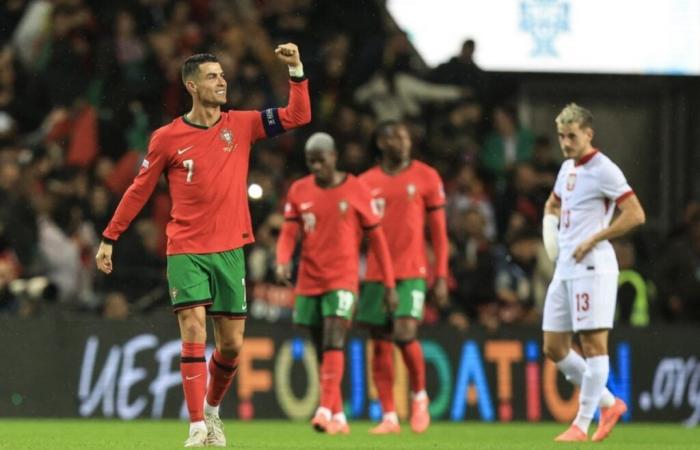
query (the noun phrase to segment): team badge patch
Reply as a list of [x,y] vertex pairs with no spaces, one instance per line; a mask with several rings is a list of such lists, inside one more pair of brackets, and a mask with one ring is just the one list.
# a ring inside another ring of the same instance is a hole
[[347,212],[348,208],[348,202],[344,200],[341,200],[338,204],[340,212],[343,214],[344,214]]
[[410,199],[413,199],[416,193],[416,189],[417,190],[415,185],[411,183],[407,185],[407,192]]
[[571,191],[574,189],[576,180],[576,173],[570,173],[567,178],[566,187],[567,191]]
[[230,152],[234,149],[233,140],[233,134],[231,130],[227,128],[223,128],[220,133],[220,137],[226,144],[223,151]]

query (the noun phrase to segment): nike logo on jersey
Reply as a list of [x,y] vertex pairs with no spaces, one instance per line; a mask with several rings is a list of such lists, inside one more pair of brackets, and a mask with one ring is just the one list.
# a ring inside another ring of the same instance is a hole
[[191,145],[191,146],[180,149],[177,150],[177,154],[180,155],[186,152],[192,148],[193,148],[193,145]]
[[586,317],[577,317],[576,320],[580,322],[581,321],[586,319]]
[[191,376],[186,376],[185,379],[186,381],[190,381],[195,379],[201,376],[201,374],[197,374],[199,375]]
[[381,194],[382,190],[381,188],[375,188],[377,189],[372,189],[370,192],[372,196],[376,196],[380,194]]
[[300,207],[301,210],[305,210],[310,208],[313,206],[313,202],[302,202],[299,207]]

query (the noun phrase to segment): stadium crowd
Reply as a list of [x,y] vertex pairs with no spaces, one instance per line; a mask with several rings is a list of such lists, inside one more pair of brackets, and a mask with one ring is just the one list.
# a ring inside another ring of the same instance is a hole
[[[9,0],[0,5],[0,312],[25,317],[46,314],[92,314],[114,319],[165,312],[169,304],[165,274],[164,231],[171,207],[165,187],[158,188],[148,205],[114,251],[115,272],[109,277],[95,274],[93,259],[100,235],[142,161],[151,131],[185,112],[189,103],[178,72],[185,56],[208,51],[218,56],[229,81],[228,108],[258,110],[286,102],[287,76],[271,50],[280,42],[298,43],[310,81],[313,113],[312,125],[255,146],[250,172],[251,206],[257,242],[247,249],[253,318],[285,321],[291,313],[291,293],[274,283],[275,244],[283,220],[280,207],[290,182],[306,173],[302,145],[312,131],[328,131],[338,142],[341,168],[357,175],[373,165],[378,155],[370,140],[377,122],[396,118],[409,124],[414,140],[414,155],[437,168],[445,181],[450,249],[450,303],[431,305],[425,319],[428,324],[448,323],[462,331],[477,323],[493,330],[508,324],[539,324],[544,292],[554,269],[543,251],[539,229],[544,205],[559,168],[560,150],[545,136],[536,136],[520,123],[512,99],[493,87],[493,78],[474,63],[475,41],[465,41],[461,53],[435,68],[426,68],[380,2],[369,0],[314,2],[310,0],[135,0],[119,2],[88,0]],[[622,279],[618,299],[619,321],[640,327],[656,321],[700,321],[700,204],[691,201],[665,244],[651,252],[639,235],[615,242]]]

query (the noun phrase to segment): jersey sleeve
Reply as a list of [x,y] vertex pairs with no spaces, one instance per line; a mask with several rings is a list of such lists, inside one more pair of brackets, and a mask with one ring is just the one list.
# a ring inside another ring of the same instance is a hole
[[428,184],[424,194],[424,202],[427,210],[429,211],[441,208],[445,206],[445,194],[443,182],[439,174],[434,170],[429,170],[427,180]]
[[284,205],[284,215],[285,221],[297,221],[301,218],[295,198],[296,196],[296,185],[292,185],[289,190]]
[[616,164],[611,162],[607,164],[604,164],[600,173],[600,187],[603,195],[607,198],[613,200],[618,204],[627,197],[633,194],[633,191],[621,170]]
[[273,137],[283,133],[288,130],[308,124],[311,120],[311,110],[308,86],[308,80],[304,78],[294,78],[288,82],[290,85],[288,105],[284,107],[270,108],[257,112],[253,115],[251,141],[255,142],[260,139]]
[[116,241],[127,228],[143,207],[153,191],[161,174],[167,166],[168,156],[162,142],[161,134],[157,131],[152,134],[147,154],[136,177],[124,194],[118,205],[112,218],[103,233],[104,238]]

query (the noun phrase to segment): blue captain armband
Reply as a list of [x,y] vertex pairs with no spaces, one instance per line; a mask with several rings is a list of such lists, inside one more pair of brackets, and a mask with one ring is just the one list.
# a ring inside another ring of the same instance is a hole
[[278,112],[278,108],[271,108],[261,111],[261,118],[267,137],[273,137],[283,133],[285,130],[281,123]]

